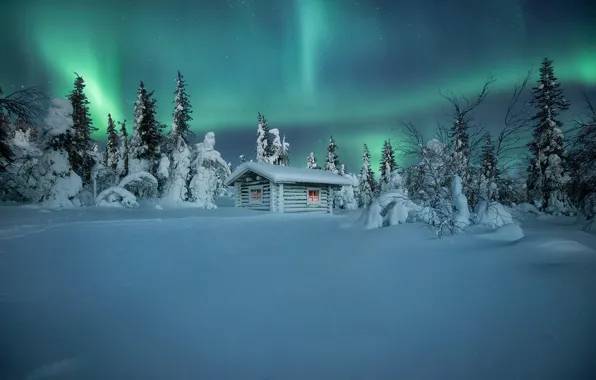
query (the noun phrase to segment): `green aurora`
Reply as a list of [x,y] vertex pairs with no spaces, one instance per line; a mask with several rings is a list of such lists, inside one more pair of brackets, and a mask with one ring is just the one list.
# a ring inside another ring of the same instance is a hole
[[[61,9],[52,1],[25,2],[28,39],[38,64],[47,69],[53,96],[63,96],[71,90],[75,72],[84,77],[98,139],[103,137],[108,112],[117,120],[130,119],[138,81],[143,80],[149,89],[154,89],[158,103],[159,119],[167,125],[171,123],[171,105],[177,69],[185,75],[192,101],[195,131],[223,131],[256,128],[256,111],[263,112],[273,126],[288,126],[311,129],[321,125],[345,126],[345,134],[337,138],[344,151],[361,150],[362,143],[369,143],[376,161],[383,140],[391,136],[388,130],[399,120],[446,104],[437,91],[442,89],[466,96],[474,96],[489,75],[497,77],[493,92],[507,92],[530,68],[536,68],[545,54],[555,60],[558,77],[563,83],[596,86],[596,44],[592,44],[594,33],[576,38],[570,43],[556,43],[554,47],[541,46],[522,54],[504,54],[503,47],[498,49],[503,59],[494,59],[487,54],[468,65],[440,65],[411,83],[403,85],[394,81],[378,81],[369,85],[364,81],[330,83],[326,78],[334,65],[348,65],[341,57],[364,56],[382,52],[415,43],[406,37],[390,33],[382,34],[369,17],[354,17],[339,1],[305,0],[285,1],[293,6],[286,12],[286,22],[278,22],[278,34],[267,32],[258,15],[266,13],[250,2],[228,2],[229,6],[206,12],[195,20],[183,16],[184,12],[160,14],[157,8],[136,13],[128,10],[119,18],[112,5],[101,9],[96,4]],[[519,24],[517,36],[523,40],[528,26]],[[305,155],[310,147],[297,148],[297,155]],[[422,39],[438,39],[436,35],[428,33]],[[220,22],[212,20],[217,14]]]

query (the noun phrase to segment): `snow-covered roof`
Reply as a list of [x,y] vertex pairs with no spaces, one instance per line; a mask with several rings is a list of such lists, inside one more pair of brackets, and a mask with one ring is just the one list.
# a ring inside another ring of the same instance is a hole
[[232,184],[245,173],[249,171],[253,172],[261,176],[266,178],[275,183],[307,183],[333,185],[343,186],[346,185],[354,185],[354,180],[328,171],[313,169],[284,166],[251,162],[240,164],[226,180],[225,184],[228,186]]

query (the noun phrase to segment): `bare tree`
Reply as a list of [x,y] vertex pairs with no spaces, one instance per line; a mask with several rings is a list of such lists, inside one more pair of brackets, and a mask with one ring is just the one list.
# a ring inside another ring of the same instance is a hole
[[496,139],[495,146],[495,152],[499,163],[503,166],[508,166],[512,160],[510,155],[512,152],[526,147],[527,143],[525,139],[531,128],[531,102],[529,98],[524,98],[523,96],[527,89],[532,72],[528,71],[525,77],[519,82],[514,85],[513,91],[508,103],[507,109],[504,118],[504,124]]

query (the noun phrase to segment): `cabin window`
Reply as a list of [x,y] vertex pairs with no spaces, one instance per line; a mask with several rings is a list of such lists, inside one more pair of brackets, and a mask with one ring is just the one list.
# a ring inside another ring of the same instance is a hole
[[250,191],[249,196],[249,202],[252,203],[262,203],[263,199],[263,188],[261,187],[252,187],[248,190]]
[[320,203],[320,190],[318,189],[308,189],[308,203]]

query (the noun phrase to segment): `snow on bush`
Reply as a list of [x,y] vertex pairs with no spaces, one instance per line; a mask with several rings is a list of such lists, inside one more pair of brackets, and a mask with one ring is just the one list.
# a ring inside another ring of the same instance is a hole
[[513,218],[511,214],[507,211],[503,205],[497,202],[491,201],[487,201],[483,200],[478,202],[475,208],[475,213],[477,217],[477,223],[483,225],[495,228],[500,227],[507,224],[513,223]]
[[134,194],[141,197],[148,198],[152,198],[157,196],[158,190],[158,181],[154,176],[147,172],[137,172],[128,175],[121,180],[118,187],[124,188]]
[[134,208],[138,208],[139,205],[134,194],[122,187],[116,187],[111,187],[103,191],[97,196],[96,201],[96,205],[102,207],[117,207]]
[[356,175],[345,173],[343,176],[353,181],[354,185],[350,186],[344,186],[338,191],[334,192],[334,200],[336,206],[342,209],[350,210],[354,210],[358,209],[358,199],[357,195],[358,185],[358,179]]
[[462,181],[460,175],[454,175],[452,182],[452,200],[455,211],[453,214],[453,221],[455,229],[462,229],[470,224],[470,213],[469,208],[468,201],[466,197],[462,191]]
[[408,198],[406,189],[400,189],[387,192],[380,195],[379,198],[373,200],[370,207],[364,210],[363,214],[367,215],[364,219],[366,223],[366,228],[370,229],[377,228],[405,223],[408,219],[411,213],[417,213],[421,211],[421,207],[417,205]]
[[495,241],[508,242],[513,242],[519,240],[524,237],[524,233],[522,229],[519,225],[514,223],[509,223],[511,224],[506,224],[500,227],[495,230],[488,233],[476,235],[483,239]]

